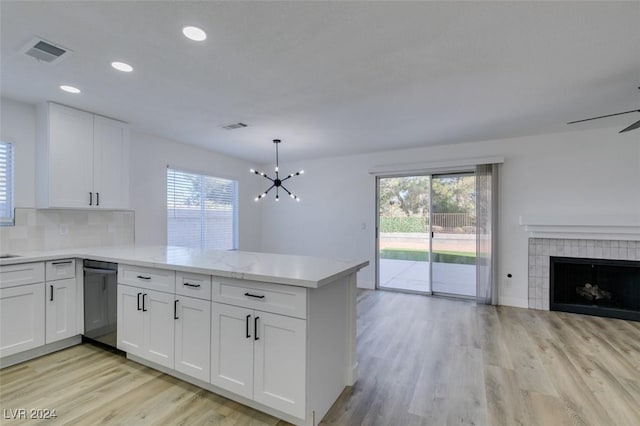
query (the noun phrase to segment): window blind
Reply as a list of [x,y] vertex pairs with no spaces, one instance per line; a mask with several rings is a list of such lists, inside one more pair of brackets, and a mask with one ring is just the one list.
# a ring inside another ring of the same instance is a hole
[[4,142],[0,141],[0,225],[13,224],[13,213],[14,209],[13,202],[13,148],[11,143]]
[[195,248],[229,250],[238,248],[238,227],[237,223],[238,189],[237,181],[186,172],[167,168],[167,245],[191,247]]

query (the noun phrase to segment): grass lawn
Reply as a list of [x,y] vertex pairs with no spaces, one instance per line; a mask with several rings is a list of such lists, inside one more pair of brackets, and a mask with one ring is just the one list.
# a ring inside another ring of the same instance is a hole
[[[382,249],[380,252],[380,259],[390,259],[416,261],[429,261],[429,252],[420,250],[398,249]],[[437,251],[433,253],[433,261],[441,263],[470,264],[472,265],[476,263],[476,258],[475,253],[450,251]]]

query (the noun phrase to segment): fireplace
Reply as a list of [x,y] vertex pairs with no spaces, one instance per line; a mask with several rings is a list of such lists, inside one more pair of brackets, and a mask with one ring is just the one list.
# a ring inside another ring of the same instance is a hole
[[549,273],[550,283],[550,310],[562,311],[630,320],[640,321],[640,262],[636,261],[562,257],[551,256]]

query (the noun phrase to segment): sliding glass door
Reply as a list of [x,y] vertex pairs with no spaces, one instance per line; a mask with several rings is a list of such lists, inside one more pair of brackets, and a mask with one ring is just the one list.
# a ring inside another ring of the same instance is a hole
[[430,269],[429,264],[430,242],[429,234],[430,176],[383,177],[378,179],[378,287],[383,288],[422,293],[430,293]]
[[475,173],[464,174],[436,175],[432,177],[432,289],[433,293],[437,293],[467,297],[476,297],[476,226]]
[[476,275],[475,186],[475,174],[470,172],[442,175],[379,177],[377,183],[378,232],[377,245],[377,288],[428,294],[435,293],[465,297],[476,297]]

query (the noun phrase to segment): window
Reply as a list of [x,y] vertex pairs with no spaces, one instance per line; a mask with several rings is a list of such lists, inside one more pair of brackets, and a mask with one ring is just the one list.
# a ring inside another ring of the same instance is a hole
[[237,224],[238,186],[237,181],[186,172],[172,169],[167,169],[167,244],[170,245],[209,249],[229,250],[238,248],[238,228]]
[[13,214],[14,210],[13,201],[13,151],[12,144],[10,143],[0,141],[0,225],[13,225]]

